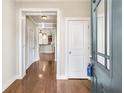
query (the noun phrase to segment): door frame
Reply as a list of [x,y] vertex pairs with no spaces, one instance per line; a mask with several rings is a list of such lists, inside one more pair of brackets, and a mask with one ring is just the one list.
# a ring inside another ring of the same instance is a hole
[[[48,12],[52,12],[50,11],[58,13],[57,14],[57,37],[56,52],[56,57],[57,67],[58,67],[60,60],[60,41],[61,43],[60,38],[61,24],[61,18],[62,20],[61,15],[61,11],[59,9],[53,8],[20,8],[19,11],[19,20],[18,18],[19,22],[19,30],[17,38],[18,40],[18,48],[19,50],[17,54],[18,56],[18,73],[17,77],[16,75],[17,79],[22,79],[26,74],[26,70],[25,61],[24,61],[25,59],[23,57],[23,52],[25,53],[24,47],[26,46],[22,44],[26,43],[23,41],[24,34],[23,33],[25,32],[25,28],[22,28],[22,20],[24,17],[26,22],[26,13],[30,12],[34,13],[32,12],[36,12],[36,16],[38,11],[38,13],[42,11]],[[56,68],[57,70],[59,69],[57,68]],[[25,68],[22,67],[24,66]],[[56,74],[57,76],[57,73]]]
[[[89,26],[88,24],[89,36],[89,60],[91,55],[90,54],[91,45],[90,42],[91,44],[90,40],[90,36],[91,32],[90,27],[90,17],[66,17],[65,20],[65,32],[66,30],[65,35],[65,73],[66,79],[69,79],[69,69],[68,71],[69,64],[68,57],[69,57],[68,53],[69,49],[68,44],[69,40],[68,42],[68,21],[72,21],[70,20],[74,21],[72,20],[77,21],[85,21],[83,20],[88,21]],[[89,77],[86,78],[91,79]]]

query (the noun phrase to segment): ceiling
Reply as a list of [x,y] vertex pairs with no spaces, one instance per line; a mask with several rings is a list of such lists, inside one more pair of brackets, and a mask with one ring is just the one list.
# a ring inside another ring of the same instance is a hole
[[42,19],[42,16],[38,15],[31,15],[30,17],[32,18],[35,23],[56,23],[57,21],[57,16],[55,15],[47,15],[47,19],[46,20]]
[[36,1],[41,2],[86,2],[91,0],[17,0],[15,1],[24,2],[38,2]]

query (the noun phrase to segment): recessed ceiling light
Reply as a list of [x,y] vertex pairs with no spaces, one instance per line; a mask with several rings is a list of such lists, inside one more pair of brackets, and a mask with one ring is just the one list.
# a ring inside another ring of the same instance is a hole
[[45,20],[47,19],[47,16],[41,16],[42,19]]

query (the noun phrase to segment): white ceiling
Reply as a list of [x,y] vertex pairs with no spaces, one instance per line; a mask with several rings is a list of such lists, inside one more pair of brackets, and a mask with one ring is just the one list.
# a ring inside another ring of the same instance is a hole
[[36,23],[56,23],[57,21],[57,16],[55,15],[47,15],[47,19],[45,20],[43,20],[41,16],[37,15],[32,15],[30,16],[34,21]]
[[91,0],[17,0],[15,1],[24,2],[89,2]]

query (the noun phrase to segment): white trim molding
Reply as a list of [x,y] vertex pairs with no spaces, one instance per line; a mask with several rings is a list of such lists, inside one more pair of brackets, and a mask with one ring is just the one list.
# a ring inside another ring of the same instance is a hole
[[58,75],[57,80],[68,80],[68,77],[64,76],[59,76]]
[[[60,39],[61,21],[62,17],[61,19],[61,11],[59,9],[53,8],[20,8],[19,11],[19,20],[18,18],[19,22],[19,38],[17,35],[18,40],[19,44],[18,42],[19,51],[18,55],[19,59],[18,57],[19,61],[18,59],[19,66],[18,71],[19,69],[19,72],[17,76],[19,78],[21,78],[25,75],[23,73],[27,72],[26,71],[26,67],[24,61],[23,56],[24,48],[23,50],[24,44],[23,46],[24,42],[23,39],[22,24],[22,18],[25,18],[26,14],[31,13],[32,13],[36,14],[34,13],[38,14],[42,12],[50,12],[48,11],[55,12],[57,15],[57,54],[56,52],[57,57],[56,55],[57,61],[57,67],[58,67],[60,60],[60,41],[61,43]],[[23,68],[24,66],[25,68]]]
[[3,84],[2,89],[2,91],[5,91],[12,83],[18,79],[23,79],[26,74],[27,73],[23,73],[23,75],[17,75],[9,79],[9,81],[7,81],[7,82]]
[[45,16],[53,16],[58,14],[54,12],[52,13],[44,13],[40,12],[36,13],[32,13],[28,12],[30,13],[26,13],[26,15],[31,16],[38,16],[36,15]]
[[16,76],[13,77],[8,80],[10,81],[8,81],[2,85],[2,91],[6,91],[4,90],[6,89],[16,80]]
[[25,77],[26,73],[21,74],[23,75],[16,75],[16,79],[23,79]]

